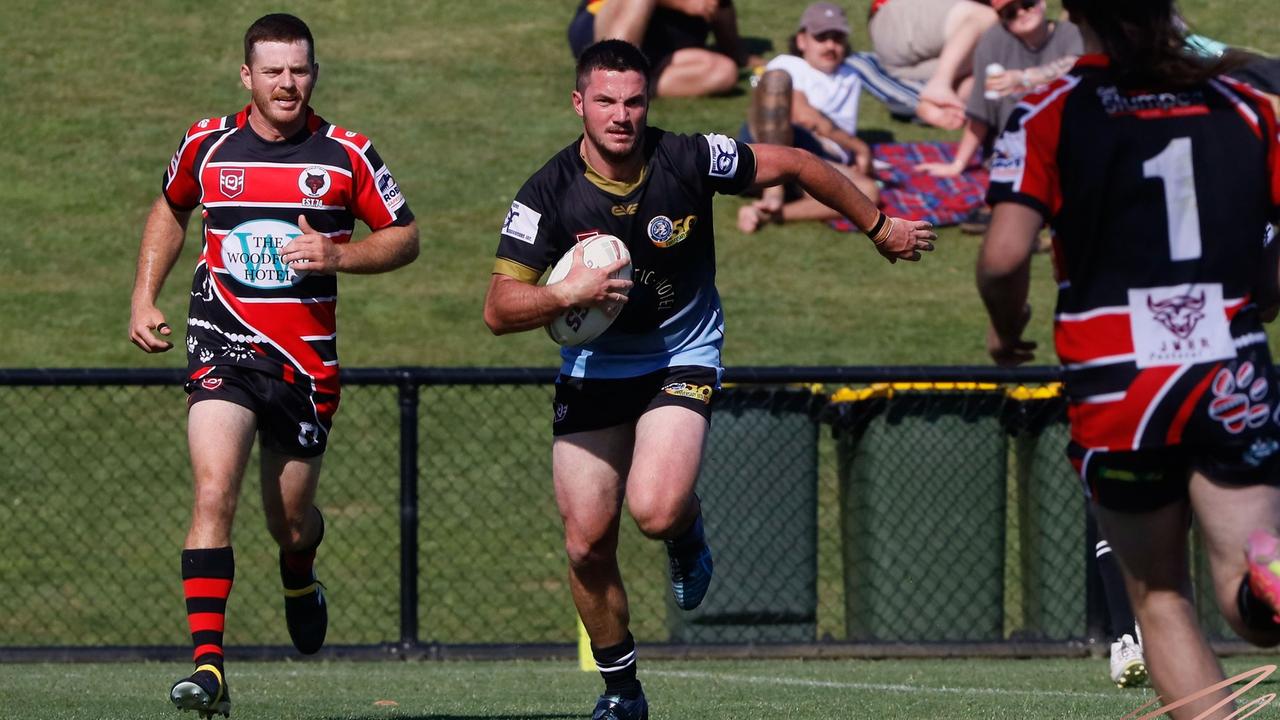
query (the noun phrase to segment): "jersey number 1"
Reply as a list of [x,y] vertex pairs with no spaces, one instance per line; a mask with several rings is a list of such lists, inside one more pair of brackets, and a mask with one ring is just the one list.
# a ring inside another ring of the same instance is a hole
[[1143,163],[1144,178],[1159,178],[1163,184],[1171,259],[1175,261],[1196,259],[1200,257],[1202,250],[1197,198],[1196,193],[1191,138],[1174,138],[1160,153]]

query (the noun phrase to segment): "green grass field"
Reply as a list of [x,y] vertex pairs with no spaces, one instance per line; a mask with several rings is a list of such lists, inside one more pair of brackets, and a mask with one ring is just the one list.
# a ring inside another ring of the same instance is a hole
[[[237,74],[242,29],[264,12],[285,8],[306,18],[316,33],[323,76],[313,103],[324,117],[372,136],[423,226],[423,254],[417,263],[388,277],[344,277],[340,324],[344,365],[552,366],[556,348],[540,333],[493,339],[479,319],[499,226],[518,185],[581,128],[569,105],[572,65],[563,36],[573,0],[299,1],[284,8],[237,0],[211,5],[182,0],[121,3],[9,1],[0,4],[0,229],[0,367],[180,367],[180,352],[144,357],[125,338],[139,230],[170,155],[191,121],[236,110],[246,102]],[[48,626],[14,614],[0,616],[0,644],[40,644],[55,636],[100,644],[171,644],[185,641],[174,569],[189,497],[178,391],[92,403],[25,390],[10,396],[0,448],[0,584],[49,616]],[[816,224],[794,224],[747,238],[733,228],[739,199],[718,200],[719,281],[729,324],[725,361],[732,365],[984,364],[984,317],[972,283],[977,239],[944,229],[936,252],[918,266],[885,264],[860,235],[841,235]],[[1101,660],[644,663],[655,718],[1119,718],[1151,697],[1108,687]],[[319,663],[234,664],[235,717],[334,719],[576,718],[588,710],[599,679],[562,663]],[[342,531],[327,548],[341,561],[346,606],[334,627],[340,642],[379,642],[396,636],[394,397],[376,389],[383,410],[362,417],[350,398],[338,421],[383,443],[335,452],[321,499]],[[482,628],[498,637],[515,629],[536,642],[572,641],[572,623],[543,444],[531,444],[495,462],[426,467],[439,493],[479,475],[491,501],[531,508],[535,517],[520,540],[462,548],[541,575],[516,589],[530,602],[563,614],[529,619],[498,595],[479,603],[456,587],[431,582],[440,565],[427,565],[422,623],[427,636],[467,613],[501,611],[501,621]],[[0,719],[174,717],[163,696],[182,664],[0,665]],[[274,557],[248,487],[235,540],[242,565],[231,642],[285,642],[271,570]],[[1197,30],[1225,41],[1280,53],[1280,15],[1268,0],[1186,0],[1181,5]],[[650,122],[678,132],[735,132],[746,112],[746,94],[723,98],[655,102]],[[665,633],[660,549],[627,532],[628,560],[649,573],[635,584],[638,635]],[[737,0],[743,34],[782,47],[805,0]],[[452,505],[424,505],[423,549],[432,558],[452,553],[476,528],[459,494]],[[187,246],[160,300],[171,324],[181,323],[198,242],[194,222]],[[1032,336],[1048,354],[1052,291],[1046,258],[1036,258]],[[903,140],[944,138],[941,132],[893,123],[874,99],[864,96],[862,128]],[[822,556],[823,632],[842,633],[840,577],[831,554]],[[120,607],[84,592],[86,574],[150,591],[146,602]],[[837,532],[831,457],[823,459],[823,533]],[[446,420],[423,429],[427,443],[477,443]],[[502,405],[505,398],[470,392],[477,416]],[[546,422],[539,403],[509,413],[524,422]],[[96,464],[65,448],[103,448]],[[72,563],[50,568],[41,543]],[[863,17],[868,0],[846,2],[852,18]],[[1263,663],[1263,659],[1230,660],[1233,672]],[[467,627],[443,641],[476,641]],[[119,624],[127,611],[137,612],[137,626]],[[867,47],[858,27],[853,44]]]
[[[1149,689],[1119,690],[1106,681],[1104,659],[996,660],[759,661],[648,662],[641,659],[641,673],[654,719],[757,720],[815,720],[832,718],[1008,720],[1117,720],[1153,699]],[[584,718],[599,691],[599,678],[563,662],[375,663],[239,663],[229,667],[234,718],[333,720],[540,720]],[[184,668],[175,664],[137,664],[14,665],[4,668],[0,717],[34,720],[165,719],[177,717],[165,698],[168,686]],[[1232,674],[1276,662],[1276,658],[1250,657],[1229,659],[1226,669]],[[1246,696],[1253,699],[1275,690],[1276,680],[1271,677]],[[1274,710],[1266,709],[1258,717],[1270,717]]]
[[[0,5],[0,93],[9,100],[0,109],[5,151],[0,154],[0,308],[0,366],[181,366],[178,352],[147,358],[126,341],[129,296],[140,229],[164,168],[185,128],[201,117],[232,112],[247,102],[237,76],[242,29],[270,7],[242,0],[210,6],[184,1],[116,4],[11,0]],[[429,0],[422,2],[298,2],[291,5],[314,29],[322,75],[313,104],[324,117],[372,136],[421,220],[424,246],[420,261],[390,277],[344,277],[340,324],[345,365],[554,365],[556,348],[540,333],[493,339],[479,318],[501,220],[520,183],[581,129],[569,103],[572,66],[564,35],[572,0]],[[946,230],[935,253],[918,266],[885,264],[860,235],[838,234],[816,224],[794,224],[745,238],[733,226],[739,199],[721,198],[716,211],[722,294],[728,320],[725,364],[982,364],[984,319],[971,279],[977,239]],[[1198,30],[1223,40],[1280,53],[1280,15],[1264,0],[1189,0],[1181,4]],[[747,110],[745,93],[723,98],[654,102],[650,122],[673,130],[735,133]],[[783,49],[804,1],[738,0],[742,33]],[[195,231],[160,300],[171,323],[183,319],[197,238]],[[882,106],[867,95],[860,127],[903,139],[942,138],[946,134],[890,121]],[[1047,351],[1052,286],[1044,257],[1036,260],[1033,335]],[[867,0],[846,2],[854,19],[864,16]],[[855,22],[855,47],[868,45],[860,23]]]

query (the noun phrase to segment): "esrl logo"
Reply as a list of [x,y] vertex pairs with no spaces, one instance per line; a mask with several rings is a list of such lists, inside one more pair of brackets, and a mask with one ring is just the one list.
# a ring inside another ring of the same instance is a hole
[[295,238],[303,234],[299,227],[287,222],[270,219],[260,219],[246,222],[236,227],[225,236],[221,245],[221,257],[227,273],[239,283],[259,289],[279,289],[297,284],[307,273],[298,273],[285,264],[280,255],[284,248]]

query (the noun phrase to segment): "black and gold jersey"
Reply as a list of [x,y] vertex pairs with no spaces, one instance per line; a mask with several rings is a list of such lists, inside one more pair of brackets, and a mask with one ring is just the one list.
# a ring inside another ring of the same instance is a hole
[[564,373],[576,377],[631,377],[675,365],[718,366],[723,333],[722,311],[715,285],[715,255],[712,198],[715,193],[738,193],[750,186],[755,176],[755,157],[749,147],[723,135],[680,135],[649,127],[643,140],[646,162],[639,178],[630,184],[607,180],[587,165],[580,152],[581,136],[556,155],[521,187],[503,223],[494,272],[534,284],[576,242],[598,234],[614,235],[626,243],[632,259],[634,285],[625,308],[608,331],[586,346],[563,349]]

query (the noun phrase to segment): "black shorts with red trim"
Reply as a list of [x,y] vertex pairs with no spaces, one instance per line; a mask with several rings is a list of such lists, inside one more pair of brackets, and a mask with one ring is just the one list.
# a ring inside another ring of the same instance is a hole
[[710,422],[712,397],[718,386],[718,369],[704,366],[675,366],[637,377],[616,379],[586,379],[560,375],[556,382],[553,406],[553,435],[558,436],[634,423],[647,411],[663,406],[677,406],[692,409]]
[[1280,486],[1280,434],[1270,425],[1236,443],[1221,445],[1199,445],[1189,444],[1132,451],[1091,451],[1073,442],[1068,444],[1067,455],[1085,487],[1086,496],[1109,510],[1131,513],[1149,512],[1187,499],[1191,472],[1197,472],[1218,483],[1241,486],[1257,485]]
[[218,365],[201,368],[192,374],[185,385],[189,406],[204,400],[221,400],[231,402],[251,410],[257,417],[260,440],[263,445],[286,456],[304,458],[317,457],[325,452],[333,417],[338,407],[340,396],[312,391],[305,386],[289,383],[263,372],[233,365]]

